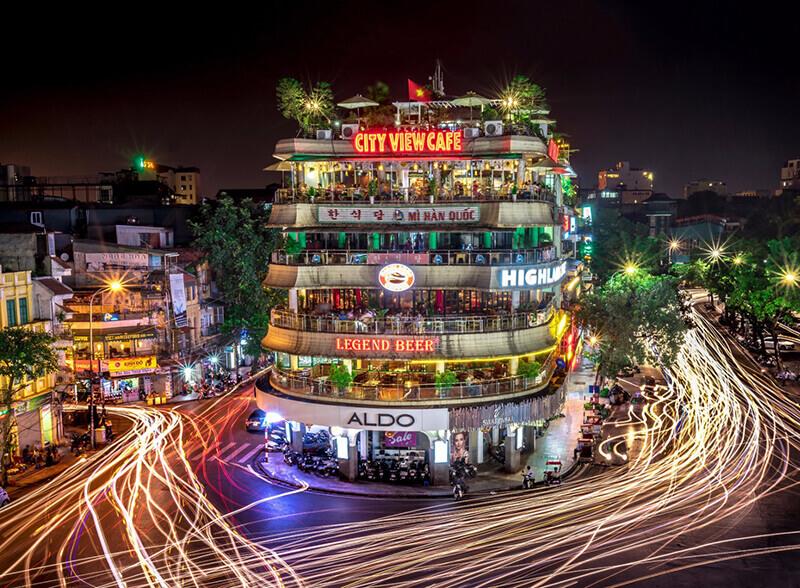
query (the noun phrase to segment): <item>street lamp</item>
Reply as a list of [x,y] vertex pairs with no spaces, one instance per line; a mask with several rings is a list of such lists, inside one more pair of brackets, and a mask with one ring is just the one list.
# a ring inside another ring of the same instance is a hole
[[681,246],[681,242],[677,239],[674,238],[669,241],[668,246],[668,260],[671,265],[672,263],[672,254],[675,252],[680,250]]
[[798,281],[798,274],[792,270],[788,270],[783,273],[782,278],[782,282],[789,286],[795,286]]
[[629,262],[625,264],[624,268],[624,272],[629,275],[633,275],[637,271],[638,267],[633,263]]
[[124,290],[124,285],[118,278],[105,283],[105,287],[96,290],[91,296],[89,302],[89,332],[90,354],[90,384],[89,407],[89,426],[92,450],[95,446],[94,389],[95,373],[94,369],[95,365],[95,351],[93,337],[93,305],[95,296],[102,292],[107,292],[116,293]]

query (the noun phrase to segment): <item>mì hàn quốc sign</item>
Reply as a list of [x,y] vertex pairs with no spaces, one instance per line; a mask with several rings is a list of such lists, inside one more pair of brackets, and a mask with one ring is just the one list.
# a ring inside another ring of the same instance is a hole
[[463,151],[463,130],[380,131],[376,130],[368,130],[354,134],[353,146],[356,153],[369,154],[406,154],[413,153],[424,154],[455,153]]

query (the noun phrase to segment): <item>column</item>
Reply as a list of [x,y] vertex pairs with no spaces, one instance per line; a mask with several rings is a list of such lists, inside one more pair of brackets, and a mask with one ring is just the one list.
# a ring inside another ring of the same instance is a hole
[[469,454],[471,463],[476,464],[484,463],[484,453],[483,432],[479,430],[469,432]]
[[289,309],[293,312],[298,312],[298,293],[296,288],[291,288],[288,292],[288,301]]
[[513,473],[519,471],[521,467],[521,455],[520,450],[517,446],[516,441],[516,426],[509,425],[507,428],[507,433],[505,439],[505,457],[504,470],[509,473]]
[[365,460],[368,459],[368,431],[364,430],[359,431],[358,440],[359,446],[360,458]]
[[293,354],[289,354],[290,364],[290,369],[293,370],[297,370],[299,369],[298,362],[298,356]]
[[350,373],[353,373],[353,360],[351,359],[343,359],[343,364]]
[[443,373],[445,370],[445,362],[443,361],[437,361],[435,365],[436,374],[437,373]]
[[519,363],[519,356],[515,356],[510,358],[509,363],[509,373],[513,376],[517,375]]
[[305,424],[299,423],[292,421],[291,424],[291,446],[293,450],[297,452],[302,453],[303,449],[303,437],[305,433]]

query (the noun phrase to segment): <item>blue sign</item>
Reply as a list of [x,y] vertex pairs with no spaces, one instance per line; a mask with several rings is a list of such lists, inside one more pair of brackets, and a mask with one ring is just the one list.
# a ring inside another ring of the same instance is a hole
[[101,319],[105,322],[115,321],[119,321],[120,320],[119,315],[119,313],[104,313],[103,315],[103,319]]
[[442,262],[443,260],[441,255],[438,254],[434,256],[433,261],[434,264],[442,264]]

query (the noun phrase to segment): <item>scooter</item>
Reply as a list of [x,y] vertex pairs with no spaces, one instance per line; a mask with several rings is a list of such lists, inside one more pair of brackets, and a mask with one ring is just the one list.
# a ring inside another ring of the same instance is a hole
[[523,477],[522,484],[523,489],[531,489],[534,487],[535,479],[534,474],[529,465],[526,469],[521,476]]
[[465,495],[468,489],[466,483],[462,477],[457,477],[452,484],[453,488],[453,496],[454,500],[458,501],[462,499]]

